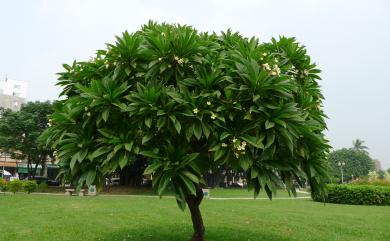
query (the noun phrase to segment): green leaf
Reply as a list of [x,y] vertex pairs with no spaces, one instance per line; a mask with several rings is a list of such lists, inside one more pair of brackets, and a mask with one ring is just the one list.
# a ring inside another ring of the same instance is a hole
[[72,159],[71,158],[70,166],[71,170],[73,170],[77,160],[77,156],[76,159],[74,155]]
[[129,142],[131,143],[125,143],[124,145],[126,150],[130,152],[131,152],[133,144],[133,141]]
[[151,138],[152,140],[153,135],[152,134],[149,134],[145,135],[142,139],[142,144],[143,144],[147,143]]
[[171,120],[175,128],[178,133],[179,135],[181,130],[181,125],[179,121],[177,120],[175,116],[171,115],[169,115],[169,117]]
[[258,175],[258,173],[256,169],[254,168],[252,168],[251,171],[251,179],[253,179],[257,177]]
[[162,175],[160,179],[159,184],[157,191],[158,195],[161,196],[165,190],[167,186],[170,182],[171,176],[166,173],[162,174]]
[[223,156],[224,152],[223,148],[221,148],[217,150],[214,154],[214,161],[217,161],[218,160]]
[[161,159],[162,157],[157,153],[150,151],[142,151],[138,154],[155,159]]
[[144,171],[144,175],[148,175],[154,173],[158,168],[162,166],[162,163],[158,162],[154,162],[148,166]]
[[202,128],[200,123],[197,122],[193,124],[193,129],[195,137],[199,140],[200,140],[202,133]]
[[94,170],[90,170],[87,175],[86,179],[86,183],[88,187],[89,186],[92,185],[95,179],[96,175],[96,171]]
[[145,124],[149,129],[151,126],[152,122],[152,118],[151,117],[147,117],[146,119],[145,117]]
[[220,137],[220,140],[223,140],[230,136],[231,136],[231,134],[227,132],[223,132]]
[[196,189],[194,183],[188,178],[182,174],[179,174],[179,176],[185,185],[186,188],[188,192],[192,195],[196,195]]
[[257,148],[263,149],[264,147],[264,145],[262,143],[262,138],[257,139],[254,137],[247,135],[243,135],[239,137],[241,138],[239,139],[241,139],[245,141],[251,145]]
[[266,120],[265,124],[265,128],[268,129],[269,129],[275,126],[275,123],[273,122],[268,121],[270,120]]
[[109,115],[110,108],[109,110],[109,108],[105,108],[103,112],[102,113],[102,117],[105,122],[107,122]]
[[180,163],[180,167],[184,167],[188,165],[188,164],[196,159],[199,155],[199,153],[190,153],[192,154],[187,154],[182,160],[181,165]]
[[84,149],[79,151],[78,160],[80,163],[83,161],[88,153],[88,149]]
[[108,152],[109,151],[110,151],[107,147],[103,146],[104,147],[101,147],[97,149],[91,154],[90,159],[92,160]]
[[128,163],[128,159],[126,151],[119,160],[119,165],[122,170]]
[[274,142],[275,138],[275,133],[273,132],[269,133],[267,135],[267,143],[265,147],[266,148],[270,147]]
[[195,175],[191,173],[188,171],[183,171],[182,174],[186,176],[188,178],[193,182],[197,184],[199,183],[199,178]]

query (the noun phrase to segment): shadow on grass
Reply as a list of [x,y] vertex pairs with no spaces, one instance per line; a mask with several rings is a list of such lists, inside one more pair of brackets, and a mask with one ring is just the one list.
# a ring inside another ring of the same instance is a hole
[[[177,226],[149,226],[145,229],[125,229],[117,230],[114,232],[108,232],[101,236],[98,240],[105,241],[176,241],[185,241],[190,240],[192,233],[192,229],[178,230]],[[291,239],[280,235],[276,235],[273,233],[266,233],[266,227],[259,227],[259,232],[247,231],[254,228],[248,226],[248,230],[218,227],[213,227],[207,228],[206,226],[206,231],[205,240],[210,241],[285,241],[290,241]],[[260,232],[264,229],[264,233]]]

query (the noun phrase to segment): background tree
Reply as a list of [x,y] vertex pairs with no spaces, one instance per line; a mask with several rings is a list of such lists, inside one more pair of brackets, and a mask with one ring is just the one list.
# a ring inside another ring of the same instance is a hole
[[53,126],[43,135],[57,150],[66,177],[76,179],[80,185],[101,184],[103,176],[133,163],[137,156],[147,157],[150,161],[144,173],[153,175],[153,186],[161,196],[169,185],[175,193],[178,205],[183,211],[187,205],[191,213],[194,231],[193,240],[203,240],[204,227],[199,207],[203,197],[202,187],[205,182],[202,176],[214,167],[223,164],[234,169],[244,169],[249,189],[254,190],[255,198],[263,189],[271,199],[277,188],[286,185],[288,191],[295,195],[294,183],[307,178],[314,193],[324,194],[324,179],[326,175],[325,157],[329,148],[322,132],[326,127],[321,106],[323,97],[317,82],[319,71],[311,61],[304,48],[293,39],[283,37],[262,44],[255,38],[248,39],[229,31],[221,35],[200,33],[188,26],[150,23],[132,35],[126,32],[105,50],[98,50],[96,57],[87,62],[75,62],[71,65],[63,65],[66,71],[60,74],[59,85],[63,87],[62,100],[55,107],[55,112],[52,116]]
[[27,104],[23,105],[20,111],[13,112],[9,110],[4,110],[0,119],[0,148],[11,154],[13,158],[24,160],[25,158],[27,160],[28,174],[29,177],[34,177],[37,171],[38,165],[42,165],[42,171],[44,168],[48,157],[53,158],[53,151],[45,146],[39,143],[38,138],[48,126],[48,118],[47,116],[53,112],[52,105],[50,102],[28,102]]
[[373,161],[370,157],[367,152],[361,151],[354,148],[346,149],[348,148],[342,148],[344,149],[337,150],[330,153],[328,159],[330,175],[339,179],[341,179],[341,173],[340,166],[338,166],[338,162],[345,162],[345,166],[343,167],[344,177],[345,180],[349,180],[352,176],[357,177],[367,176],[370,170],[373,170]]
[[368,149],[368,147],[364,145],[364,143],[365,141],[358,139],[357,139],[353,141],[353,149],[360,151],[367,151]]

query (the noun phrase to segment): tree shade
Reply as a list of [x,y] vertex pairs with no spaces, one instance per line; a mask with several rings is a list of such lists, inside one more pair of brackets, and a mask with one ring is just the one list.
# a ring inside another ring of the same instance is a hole
[[204,184],[203,176],[212,166],[223,164],[245,171],[249,188],[254,190],[255,197],[263,189],[270,199],[278,187],[284,187],[295,195],[295,184],[307,179],[313,191],[319,195],[324,195],[324,181],[326,177],[326,157],[329,147],[322,133],[326,126],[321,106],[323,97],[318,84],[320,70],[312,62],[305,49],[292,38],[281,37],[262,44],[255,38],[246,38],[229,30],[220,35],[199,32],[190,26],[174,24],[158,24],[150,21],[141,30],[131,34],[126,31],[104,50],[98,50],[96,56],[88,61],[76,62],[70,65],[64,65],[65,72],[61,73],[58,84],[63,88],[62,100],[57,103],[51,119],[52,126],[43,136],[58,152],[64,175],[78,181],[79,185],[101,184],[103,176],[133,163],[137,156],[148,157],[149,163],[144,173],[153,175],[153,186],[161,196],[169,186],[175,192],[178,206],[182,209],[189,206],[194,227],[193,240],[203,240],[204,227],[199,208],[203,195],[201,188]]

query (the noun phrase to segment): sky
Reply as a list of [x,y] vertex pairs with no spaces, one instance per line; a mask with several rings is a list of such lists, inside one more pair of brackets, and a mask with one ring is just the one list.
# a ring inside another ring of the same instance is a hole
[[10,1],[0,0],[0,79],[7,78],[27,81],[29,85],[28,100],[55,100],[61,89],[55,86],[57,79],[56,73],[62,71],[62,63],[70,63],[74,60],[87,60],[99,49],[105,48],[105,43],[113,43],[115,35],[119,35],[126,30],[132,32],[137,30],[150,19],[162,22],[178,23],[191,25],[201,31],[212,31],[219,32],[230,28],[248,37],[257,36],[262,42],[281,35],[294,37],[307,47],[309,54],[322,71],[320,84],[325,97],[324,108],[329,118],[327,136],[334,149],[353,146],[351,141],[358,138],[364,140],[372,157],[379,160],[384,168],[390,168],[390,36],[390,0],[349,1],[335,0],[259,0],[255,1],[243,0],[152,1],[90,0],[14,0]]

